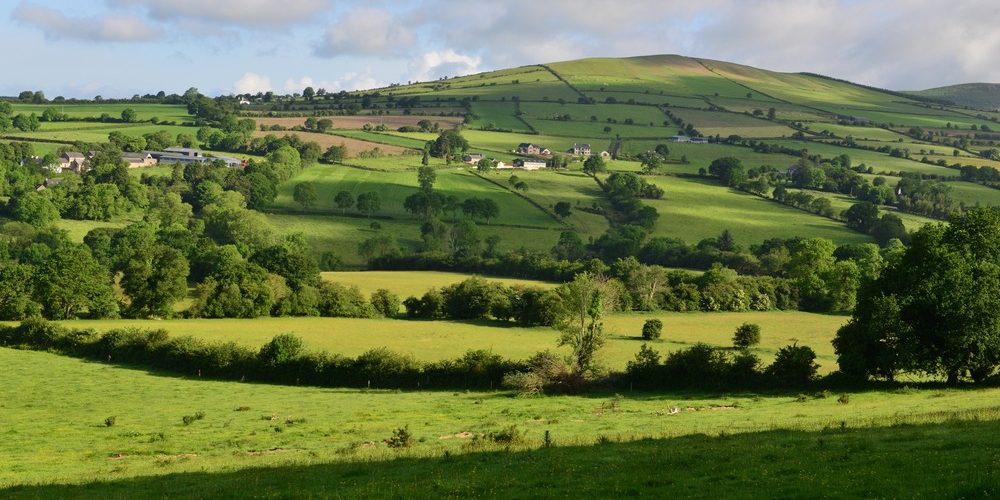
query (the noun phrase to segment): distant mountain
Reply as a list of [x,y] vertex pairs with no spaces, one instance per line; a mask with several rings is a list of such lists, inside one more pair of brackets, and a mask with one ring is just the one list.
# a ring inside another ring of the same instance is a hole
[[986,110],[995,110],[1000,109],[1000,84],[992,83],[968,83],[941,87],[919,91],[905,92],[914,95],[928,97],[950,101],[958,106],[966,106]]

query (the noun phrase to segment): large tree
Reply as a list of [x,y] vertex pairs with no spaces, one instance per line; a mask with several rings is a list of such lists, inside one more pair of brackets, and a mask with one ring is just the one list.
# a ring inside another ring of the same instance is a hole
[[949,383],[956,383],[965,375],[979,382],[990,376],[1000,365],[1000,211],[992,208],[975,208],[960,217],[953,218],[950,225],[930,224],[914,233],[911,245],[899,259],[893,259],[878,279],[862,289],[851,321],[839,331],[834,343],[841,369],[851,375],[892,377],[899,371],[934,373],[945,375]]

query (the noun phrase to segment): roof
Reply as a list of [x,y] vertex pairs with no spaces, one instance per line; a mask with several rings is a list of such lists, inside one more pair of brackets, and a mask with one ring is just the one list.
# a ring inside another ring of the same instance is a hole
[[61,184],[60,183],[65,179],[61,178],[46,178],[44,181],[44,185],[48,185],[48,186]]
[[126,152],[122,154],[122,159],[129,159],[131,158],[144,160],[147,158],[151,157],[150,153],[140,152]]
[[194,154],[201,154],[200,150],[192,148],[174,147],[168,147],[170,148],[165,148],[164,152],[173,153],[178,153],[187,155]]
[[580,144],[574,143],[573,148],[575,149],[579,148],[584,149],[589,149],[591,148],[590,144]]
[[63,155],[68,157],[69,158],[85,158],[85,154],[78,152],[67,152],[63,153]]

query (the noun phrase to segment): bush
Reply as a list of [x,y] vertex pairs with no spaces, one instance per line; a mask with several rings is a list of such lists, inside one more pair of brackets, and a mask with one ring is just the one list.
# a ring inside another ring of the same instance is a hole
[[113,427],[116,423],[116,416],[108,416],[104,421],[104,425],[107,427]]
[[657,319],[650,319],[645,321],[642,330],[642,338],[645,340],[655,340],[660,338],[662,333],[662,321]]
[[736,329],[733,338],[733,345],[740,349],[747,349],[760,343],[761,331],[759,325],[751,323],[744,323]]
[[847,394],[842,394],[838,399],[838,403],[843,404],[848,404],[850,400],[850,396]]
[[400,306],[400,301],[398,297],[390,291],[386,289],[378,289],[372,294],[371,303],[377,313],[387,318],[393,318],[398,315]]
[[303,349],[303,342],[300,338],[292,334],[281,334],[276,336],[269,342],[262,347],[258,355],[259,362],[266,366],[274,366],[286,363],[292,359],[300,355]]
[[392,435],[386,442],[389,448],[397,449],[402,448],[410,448],[413,444],[413,439],[412,435],[408,429],[408,425],[394,430]]
[[774,361],[767,369],[767,373],[776,384],[787,386],[802,386],[807,385],[815,379],[819,365],[815,363],[816,356],[814,351],[807,346],[790,345],[780,348]]

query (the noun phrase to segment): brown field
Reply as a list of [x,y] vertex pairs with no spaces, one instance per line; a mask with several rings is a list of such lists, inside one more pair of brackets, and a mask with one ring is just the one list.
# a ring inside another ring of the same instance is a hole
[[[397,129],[403,126],[415,126],[420,120],[427,119],[432,122],[437,122],[441,128],[453,127],[463,122],[463,117],[440,116],[394,115],[385,115],[375,116],[364,115],[360,116],[338,116],[314,117],[318,119],[327,118],[333,121],[333,128],[342,129],[360,129],[367,123],[374,125],[383,124],[392,129]],[[265,118],[254,118],[258,125],[277,125],[288,127],[300,126],[304,124],[306,117],[269,117]]]
[[320,133],[289,131],[272,131],[264,132],[258,131],[254,133],[254,137],[262,137],[269,134],[278,136],[289,135],[296,135],[304,141],[313,141],[319,144],[322,149],[326,149],[332,146],[343,144],[347,148],[348,156],[355,156],[358,152],[372,149],[376,147],[380,148],[386,155],[402,155],[407,149],[402,147],[382,144],[334,135]]

